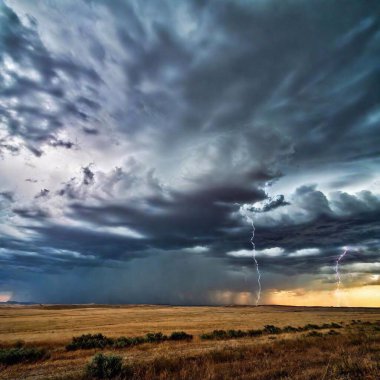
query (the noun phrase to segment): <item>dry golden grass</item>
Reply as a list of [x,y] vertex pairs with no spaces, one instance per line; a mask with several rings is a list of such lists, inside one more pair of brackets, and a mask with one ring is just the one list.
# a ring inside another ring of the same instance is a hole
[[[345,328],[341,335],[321,338],[301,338],[306,334],[300,333],[221,341],[201,341],[196,335],[216,329],[258,329],[268,324],[280,326],[302,326],[309,323],[318,324],[337,322],[349,324],[352,320],[373,321],[380,320],[380,309],[350,308],[310,308],[271,306],[259,307],[170,307],[164,306],[76,307],[43,306],[39,307],[0,307],[0,344],[7,347],[18,340],[35,345],[49,348],[52,356],[47,360],[31,364],[20,364],[0,368],[0,379],[79,379],[82,375],[84,366],[98,350],[83,350],[68,352],[64,348],[71,338],[86,333],[101,333],[110,337],[143,335],[148,332],[162,332],[167,334],[177,330],[183,330],[196,336],[192,342],[166,342],[158,344],[145,344],[131,348],[115,351],[127,363],[135,365],[136,378],[147,379],[157,378],[164,379],[228,379],[232,378],[253,379],[322,379],[321,375],[330,359],[330,366],[324,379],[351,379],[351,377],[332,377],[333,369],[342,357],[356,358],[360,353],[367,372],[364,378],[373,379],[371,371],[375,373],[373,357],[379,358],[379,340],[367,341],[360,340],[359,344],[353,344],[354,340],[349,334],[353,327]],[[162,365],[168,365],[168,370],[162,370]],[[345,355],[341,355],[346,348],[350,351]],[[150,372],[158,366],[159,370]]]
[[136,380],[143,380],[158,379],[162,380],[177,379],[237,379],[270,380],[280,379],[305,380],[317,379],[328,380],[357,380],[361,379],[376,380],[380,379],[380,334],[372,335],[368,330],[365,334],[358,332],[337,336],[326,336],[322,338],[297,337],[291,340],[280,340],[259,345],[230,347],[204,353],[201,355],[171,358],[164,356],[153,360],[148,363],[132,363],[126,368],[124,378],[132,378]]

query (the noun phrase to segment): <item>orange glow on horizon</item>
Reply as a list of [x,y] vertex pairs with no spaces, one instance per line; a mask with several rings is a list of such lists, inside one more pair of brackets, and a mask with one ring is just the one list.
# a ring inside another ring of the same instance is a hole
[[304,289],[299,289],[287,291],[275,291],[268,294],[267,303],[274,304],[301,306],[337,306],[338,303],[343,307],[380,307],[380,285],[375,285],[373,286],[366,286],[344,289],[340,289],[339,302],[338,301],[336,291],[308,291]]
[[[380,285],[373,285],[343,289],[337,294],[335,290],[309,290],[301,288],[290,290],[267,291],[264,295],[260,304],[265,305],[265,304],[293,306],[313,306],[336,307],[339,305],[342,307],[380,307]],[[212,298],[216,304],[227,305],[255,305],[256,292],[213,291]]]

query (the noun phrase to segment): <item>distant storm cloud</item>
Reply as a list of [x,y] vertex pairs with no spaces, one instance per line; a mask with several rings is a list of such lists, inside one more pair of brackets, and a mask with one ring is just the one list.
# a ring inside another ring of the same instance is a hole
[[[0,0],[0,263],[0,290],[25,299],[47,302],[150,302],[192,304],[222,302],[214,295],[226,292],[254,292],[255,282],[250,243],[251,226],[239,212],[242,206],[249,212],[256,227],[255,242],[268,289],[304,289],[317,282],[325,290],[334,280],[332,266],[343,245],[353,247],[342,265],[352,269],[352,287],[374,282],[368,277],[379,274],[375,258],[379,251],[380,183],[380,72],[380,5],[378,1],[334,3],[326,0],[301,2],[255,1],[155,1],[117,0],[108,2],[89,0],[59,2],[16,0]],[[116,275],[121,285],[112,285]],[[105,290],[99,292],[98,279]],[[271,299],[264,293],[263,301]]]

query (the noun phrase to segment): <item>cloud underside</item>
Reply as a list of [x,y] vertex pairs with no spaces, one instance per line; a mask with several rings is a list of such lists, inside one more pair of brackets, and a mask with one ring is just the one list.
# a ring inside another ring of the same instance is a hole
[[[250,239],[254,222],[257,252],[267,289],[307,288],[316,284],[323,290],[333,286],[335,261],[345,245],[350,250],[341,267],[352,268],[347,287],[370,283],[379,272],[378,265],[380,201],[378,190],[380,101],[379,49],[380,35],[380,3],[348,1],[343,6],[326,1],[292,2],[199,1],[173,2],[103,1],[66,2],[54,5],[20,0],[0,2],[0,170],[5,172],[0,187],[0,289],[28,299],[36,298],[45,302],[103,302],[218,303],[220,292],[256,292]],[[103,283],[104,291],[99,291],[96,278]]]

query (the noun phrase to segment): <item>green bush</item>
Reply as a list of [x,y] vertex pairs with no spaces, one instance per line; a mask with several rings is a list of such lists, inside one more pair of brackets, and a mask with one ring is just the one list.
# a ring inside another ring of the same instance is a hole
[[133,345],[133,339],[131,338],[124,337],[121,337],[114,339],[113,346],[115,348],[124,348],[129,347]]
[[141,344],[146,342],[146,338],[142,337],[133,337],[129,338],[132,345],[136,345]]
[[262,332],[259,330],[251,330],[247,331],[237,330],[227,330],[229,331],[221,330],[214,330],[213,332],[209,333],[205,333],[200,336],[202,340],[216,340],[229,339],[240,338],[250,336],[261,335]]
[[229,338],[228,333],[224,330],[214,330],[213,332],[209,333],[205,333],[200,336],[202,340],[203,339],[214,340],[223,339],[227,339]]
[[151,343],[157,342],[161,342],[167,340],[167,336],[162,334],[161,332],[157,333],[150,333],[146,334],[145,341]]
[[86,334],[72,338],[72,342],[66,346],[66,350],[89,349],[98,348],[103,349],[106,347],[112,347],[117,349],[130,347],[144,343],[156,343],[168,340],[176,341],[183,340],[189,340],[193,339],[193,336],[182,331],[178,331],[172,333],[169,337],[160,332],[158,333],[149,333],[144,336],[130,337],[124,337],[124,336],[112,339],[100,334]]
[[22,362],[33,362],[48,357],[48,352],[44,349],[33,348],[21,347],[14,347],[16,348],[0,349],[0,363],[3,364],[10,365]]
[[101,353],[97,353],[93,358],[90,364],[87,365],[86,372],[87,375],[93,378],[102,379],[111,379],[116,377],[120,375],[122,371],[122,358],[118,356],[110,355],[104,355]]
[[264,330],[265,333],[270,334],[277,334],[281,333],[282,329],[273,325],[265,325]]
[[66,350],[86,349],[90,349],[97,348],[104,349],[105,347],[113,344],[113,339],[107,337],[101,334],[84,334],[77,337],[73,337],[71,343],[66,346]]
[[274,334],[299,332],[313,330],[313,334],[315,334],[315,330],[328,329],[333,329],[342,328],[342,325],[336,323],[332,323],[328,324],[326,323],[322,325],[308,324],[303,327],[299,327],[287,326],[281,329],[282,328],[272,325],[266,325],[263,330],[245,330],[247,331],[239,330],[215,330],[211,332],[201,334],[200,337],[203,340],[213,340],[230,339],[246,337],[252,337],[259,336],[265,334],[273,335]]
[[248,336],[253,337],[257,336],[261,336],[263,333],[263,331],[262,330],[258,330],[252,329],[253,330],[248,330],[247,332]]
[[240,330],[228,330],[227,333],[228,338],[240,338],[248,336],[248,333],[244,331]]
[[115,339],[114,338],[112,346],[115,348],[125,348],[133,346],[147,342],[145,337],[120,337]]
[[204,340],[209,340],[213,339],[212,337],[212,333],[202,333],[200,336],[201,339]]
[[228,338],[227,332],[224,330],[214,330],[212,333],[213,338],[216,339],[224,339]]
[[177,331],[179,332],[172,332],[168,339],[171,340],[175,341],[186,340],[188,341],[193,339],[193,336],[182,331]]
[[304,326],[303,329],[304,331],[311,330],[316,330],[320,329],[320,326],[319,326],[315,324],[308,324]]
[[283,332],[288,332],[288,333],[292,332],[296,332],[300,330],[299,329],[295,327],[291,326],[287,326],[283,328]]

